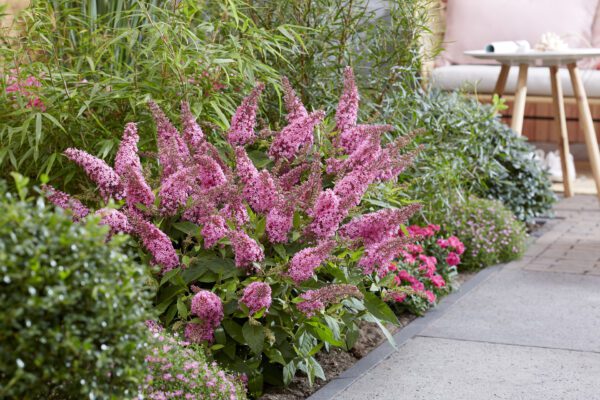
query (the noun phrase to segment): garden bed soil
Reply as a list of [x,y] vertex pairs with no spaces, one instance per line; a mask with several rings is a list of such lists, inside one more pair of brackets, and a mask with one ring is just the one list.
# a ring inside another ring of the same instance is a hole
[[[360,334],[356,344],[349,352],[338,348],[332,348],[330,352],[323,351],[316,355],[317,360],[321,365],[327,378],[325,381],[317,379],[313,386],[310,386],[307,378],[303,376],[296,376],[288,387],[284,388],[278,387],[268,387],[260,400],[299,400],[306,399],[320,388],[349,368],[386,340],[387,340],[377,325],[378,324],[362,321],[360,327]],[[387,326],[388,330],[393,334],[397,333],[417,317],[407,312],[397,316],[400,324],[396,326],[392,325]],[[459,274],[455,279],[455,283],[459,286],[474,276],[476,272],[472,272],[466,271]]]

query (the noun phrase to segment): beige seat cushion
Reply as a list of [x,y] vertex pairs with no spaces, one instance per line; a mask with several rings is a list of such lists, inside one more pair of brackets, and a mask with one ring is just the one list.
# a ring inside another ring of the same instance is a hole
[[[445,90],[464,89],[490,95],[493,91],[500,71],[500,65],[453,65],[434,68],[431,80],[433,87]],[[545,67],[530,67],[528,71],[527,88],[527,94],[537,96],[551,96],[551,89],[549,69]],[[600,98],[600,70],[580,70],[585,89],[589,97]],[[519,67],[512,67],[508,77],[505,94],[514,94],[516,86]],[[565,96],[574,96],[568,70],[561,68],[560,72],[562,85]]]

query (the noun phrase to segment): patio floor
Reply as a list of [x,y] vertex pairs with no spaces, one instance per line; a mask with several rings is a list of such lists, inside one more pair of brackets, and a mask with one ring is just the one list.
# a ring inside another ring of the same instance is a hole
[[580,195],[560,202],[556,207],[557,217],[529,249],[523,259],[499,268],[450,306],[435,320],[376,365],[358,377],[334,398],[338,400],[379,399],[544,399],[600,399],[600,207],[595,197]]

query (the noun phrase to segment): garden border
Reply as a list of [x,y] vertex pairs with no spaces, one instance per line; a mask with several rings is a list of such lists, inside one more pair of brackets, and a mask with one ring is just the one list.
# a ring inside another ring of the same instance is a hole
[[457,291],[446,296],[438,306],[432,309],[423,317],[414,320],[392,336],[396,343],[396,349],[387,341],[383,343],[357,362],[351,367],[332,380],[309,397],[308,400],[329,400],[343,391],[363,375],[382,362],[389,357],[409,340],[419,335],[426,327],[439,318],[465,295],[491,277],[503,269],[508,264],[499,264],[482,270],[462,285]]

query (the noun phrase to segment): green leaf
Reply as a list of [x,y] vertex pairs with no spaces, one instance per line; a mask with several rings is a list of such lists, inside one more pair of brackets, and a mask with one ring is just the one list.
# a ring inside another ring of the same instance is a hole
[[173,269],[164,274],[160,282],[160,286],[162,286],[166,283],[168,282],[176,275],[180,272],[180,268],[176,268],[174,269]]
[[185,319],[188,317],[189,313],[186,305],[185,305],[183,300],[180,296],[177,300],[177,307],[178,313],[181,319]]
[[224,328],[227,333],[231,337],[237,342],[241,344],[246,344],[242,331],[242,327],[234,321],[229,319],[225,319],[222,323]]
[[294,361],[291,361],[283,367],[283,377],[284,383],[286,386],[290,384],[294,377],[297,369],[296,365]]
[[184,222],[176,222],[172,224],[173,227],[178,230],[189,235],[194,236],[198,235],[200,232],[200,230],[199,226],[191,222],[187,221],[182,221]]
[[277,253],[283,260],[287,260],[287,253],[284,246],[281,244],[276,244],[272,246]]
[[247,320],[242,329],[242,333],[245,340],[252,351],[256,354],[261,354],[263,349],[265,336],[264,331],[262,325],[257,325],[251,324]]
[[314,357],[309,357],[308,362],[314,372],[314,376],[315,376],[323,380],[327,379],[326,378],[323,370],[321,366]]
[[286,365],[286,363],[281,352],[276,348],[272,347],[268,347],[264,349],[264,351],[267,356],[272,363],[278,363],[284,366]]
[[379,297],[369,291],[364,294],[364,304],[368,311],[374,316],[378,319],[397,325],[400,324],[396,316],[386,303],[382,301]]
[[323,341],[331,344],[338,347],[343,347],[345,343],[340,340],[335,338],[333,331],[327,326],[317,321],[308,321],[307,324],[310,331],[317,337]]
[[346,346],[347,350],[349,350],[353,348],[359,336],[359,330],[356,325],[356,324],[352,323],[349,327],[346,333]]

